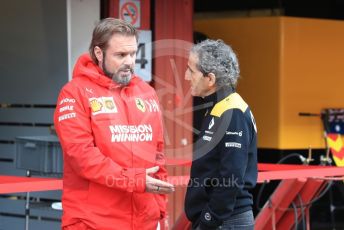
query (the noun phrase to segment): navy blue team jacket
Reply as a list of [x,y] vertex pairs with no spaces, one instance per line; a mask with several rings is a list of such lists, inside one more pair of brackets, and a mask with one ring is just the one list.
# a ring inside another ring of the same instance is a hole
[[226,90],[221,90],[204,98],[205,102],[205,106],[209,106],[202,123],[202,127],[199,135],[194,147],[193,160],[191,168],[191,175],[187,190],[185,201],[185,209],[186,215],[195,227],[199,225],[202,229],[216,229],[224,220],[228,219],[233,215],[245,212],[252,209],[253,200],[249,190],[253,188],[256,184],[257,176],[257,129],[253,115],[248,106],[238,93]]

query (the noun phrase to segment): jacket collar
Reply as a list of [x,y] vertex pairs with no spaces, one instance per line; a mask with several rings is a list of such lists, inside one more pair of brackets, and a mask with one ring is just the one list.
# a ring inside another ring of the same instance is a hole
[[235,92],[236,91],[231,88],[221,88],[214,92],[214,93],[207,96],[203,98],[206,103],[208,103],[213,102],[214,104],[213,105],[220,101],[231,94]]

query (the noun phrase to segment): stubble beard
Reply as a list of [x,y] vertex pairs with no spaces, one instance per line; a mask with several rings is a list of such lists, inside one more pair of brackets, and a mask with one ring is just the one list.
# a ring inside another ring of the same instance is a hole
[[[120,68],[114,73],[108,71],[105,65],[105,60],[102,64],[102,66],[104,74],[115,82],[121,85],[122,86],[127,86],[130,82],[134,73],[134,72],[133,68],[128,65],[126,65]],[[126,71],[124,70],[129,70],[129,73],[122,73],[122,71]]]

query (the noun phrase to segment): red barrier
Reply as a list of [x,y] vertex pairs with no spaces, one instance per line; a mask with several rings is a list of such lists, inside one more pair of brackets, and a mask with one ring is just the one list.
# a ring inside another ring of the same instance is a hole
[[274,228],[272,227],[276,225],[284,213],[286,208],[288,208],[295,197],[300,191],[306,182],[306,179],[290,179],[288,180],[283,180],[276,189],[273,194],[269,199],[269,200],[262,209],[255,221],[256,221],[255,226],[255,230],[269,230]]
[[[338,179],[344,176],[344,167],[314,166],[259,164],[259,169],[262,171],[258,173],[258,183],[273,180],[282,180],[280,186],[276,189],[271,198],[273,202],[271,207],[267,207],[256,217],[256,229],[268,229],[260,226],[270,226],[274,223],[279,227],[276,229],[290,229],[292,226],[291,219],[294,218],[292,213],[286,212],[291,202],[298,204],[296,195],[299,193],[304,203],[308,202],[316,196],[316,193],[320,191],[327,177],[332,177],[329,179]],[[0,193],[32,192],[37,191],[58,190],[62,189],[62,179],[20,177],[12,176],[0,176]],[[168,181],[176,186],[186,186],[190,176],[169,176]],[[174,230],[185,230],[190,229],[190,224],[183,213],[173,227]],[[290,228],[285,227],[290,225]]]
[[[288,230],[292,228],[294,224],[294,213],[288,209],[293,201],[296,205],[300,205],[298,193],[304,204],[309,203],[322,190],[328,179],[339,179],[344,176],[344,167],[320,166],[291,165],[273,164],[258,164],[259,171],[257,183],[261,183],[265,181],[278,180],[282,180],[280,184],[273,193],[270,198],[271,202],[267,203],[256,218],[255,230],[259,229],[270,230],[268,229]],[[191,224],[185,216],[183,212],[173,227],[173,230],[187,230],[191,229]],[[188,176],[182,176],[178,177],[170,177],[171,182],[178,186],[187,185]],[[306,216],[309,216],[309,207],[305,210]],[[308,228],[309,230],[309,217],[308,219]],[[301,215],[299,211],[297,217]]]
[[55,179],[47,178],[36,178],[26,177],[10,176],[6,176],[2,175],[4,176],[0,176],[0,194],[3,193],[7,193],[28,192],[39,191],[58,190],[62,189],[62,179],[58,179],[54,178]]
[[[314,199],[327,183],[326,181],[322,180],[312,179],[308,179],[306,183],[303,186],[301,190],[298,195],[294,197],[293,201],[297,207],[301,207],[299,210],[298,208],[297,216],[298,220],[301,215],[301,208],[304,209],[304,211],[307,221],[308,228],[306,229],[310,229],[309,222],[309,210],[310,206],[306,204],[308,204]],[[289,230],[294,228],[295,219],[294,212],[294,211],[289,209],[284,212],[283,218],[277,223],[276,228],[276,229],[283,230]]]

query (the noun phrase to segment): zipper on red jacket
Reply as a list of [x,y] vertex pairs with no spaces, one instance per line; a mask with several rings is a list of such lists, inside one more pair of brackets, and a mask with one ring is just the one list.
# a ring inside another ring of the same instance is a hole
[[[123,87],[120,92],[121,98],[123,102],[124,106],[128,125],[132,124],[132,119],[131,119],[129,111],[127,102],[130,101],[131,98],[128,91],[129,91],[129,88],[127,87]],[[134,201],[133,196],[133,191],[131,194],[131,208],[132,212],[131,221],[132,229],[134,230],[134,209],[133,205]],[[131,160],[132,160],[131,164],[131,168],[134,168],[134,159],[132,145],[130,142],[131,156]]]

